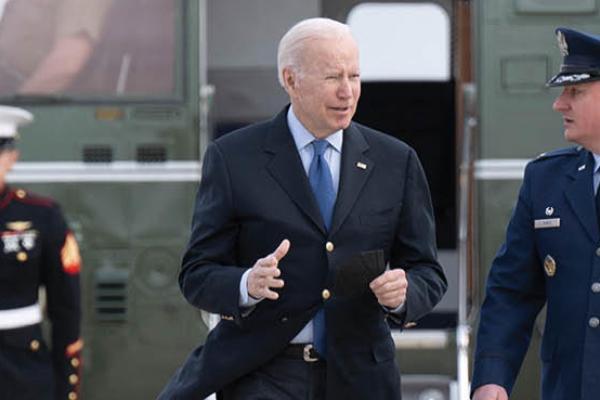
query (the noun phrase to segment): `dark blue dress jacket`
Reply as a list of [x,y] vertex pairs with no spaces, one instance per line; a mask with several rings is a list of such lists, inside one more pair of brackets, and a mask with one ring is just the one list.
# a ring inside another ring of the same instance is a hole
[[542,307],[547,303],[547,314],[540,355],[542,363],[542,400],[595,400],[600,398],[600,329],[593,318],[600,318],[600,286],[593,283],[600,282],[600,235],[596,215],[592,179],[594,163],[589,151],[579,148],[568,148],[544,154],[527,165],[517,204],[507,229],[506,238],[492,265],[487,284],[487,294],[482,308],[477,344],[472,389],[487,383],[499,384],[511,391],[530,341],[534,321]]
[[[333,285],[337,265],[361,251],[383,249],[391,267],[403,267],[407,272],[409,284],[404,321],[414,321],[430,311],[446,291],[446,279],[437,261],[433,217],[429,191],[423,171],[414,151],[398,140],[355,123],[351,124],[344,132],[339,188],[331,230],[326,231],[286,120],[286,109],[269,121],[245,128],[214,141],[208,148],[204,158],[202,179],[197,196],[190,243],[184,256],[179,280],[183,294],[193,306],[225,316],[209,335],[204,344],[195,350],[160,395],[160,399],[201,399],[267,362],[283,350],[322,305],[325,309],[328,347],[327,362],[327,399],[397,399],[400,395],[400,381],[394,346],[382,307],[370,290],[351,298],[336,296]],[[242,316],[238,303],[240,276],[260,258],[272,252],[285,237],[291,241],[291,248],[279,264],[285,284],[277,301],[262,300],[248,316]],[[323,301],[322,292],[327,287],[333,296]],[[327,241],[334,243],[334,251],[326,251]]]

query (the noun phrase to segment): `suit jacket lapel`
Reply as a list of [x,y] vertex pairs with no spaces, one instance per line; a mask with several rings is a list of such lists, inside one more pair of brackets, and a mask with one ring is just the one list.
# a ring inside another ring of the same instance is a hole
[[[596,215],[592,179],[594,163],[587,151],[581,151],[582,154],[575,166],[572,170],[568,171],[568,175],[571,180],[571,184],[566,186],[564,193],[570,205],[591,239],[597,242],[599,237]],[[585,165],[585,169],[580,170],[582,165]]]
[[342,155],[340,175],[340,181],[334,213],[332,225],[330,234],[334,234],[339,229],[350,212],[358,197],[371,172],[376,164],[364,154],[370,148],[360,131],[353,122],[351,124],[344,132],[344,138],[342,146]]
[[273,120],[266,138],[264,148],[265,152],[272,154],[272,158],[266,167],[269,172],[303,213],[324,233],[326,233],[326,229],[303,166],[291,133],[287,124],[287,108],[278,114]]

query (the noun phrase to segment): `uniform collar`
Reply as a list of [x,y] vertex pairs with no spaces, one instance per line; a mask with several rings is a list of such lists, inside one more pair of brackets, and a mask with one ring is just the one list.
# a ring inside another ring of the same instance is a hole
[[12,196],[12,192],[11,188],[7,185],[6,185],[1,189],[0,190],[0,209],[4,208],[8,203],[10,203]]
[[[296,146],[299,151],[303,149],[316,139],[314,135],[312,134],[304,127],[295,114],[291,105],[288,110],[287,117],[288,125],[294,139]],[[329,143],[337,152],[341,153],[343,138],[343,130],[338,130],[325,138]]]
[[10,192],[10,187],[9,189],[8,185],[3,185],[5,186],[0,189],[0,202],[1,202],[7,197]]

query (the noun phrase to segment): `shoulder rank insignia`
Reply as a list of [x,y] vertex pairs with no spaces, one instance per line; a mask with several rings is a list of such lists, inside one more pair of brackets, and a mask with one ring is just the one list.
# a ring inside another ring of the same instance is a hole
[[63,269],[67,274],[74,275],[79,273],[81,266],[81,258],[78,245],[75,239],[73,234],[69,232],[66,237],[65,242],[61,251],[61,258]]

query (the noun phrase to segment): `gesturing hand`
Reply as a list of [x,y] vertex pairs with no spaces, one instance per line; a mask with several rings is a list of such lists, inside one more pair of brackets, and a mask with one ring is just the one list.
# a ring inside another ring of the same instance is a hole
[[391,309],[395,309],[401,305],[406,299],[406,295],[408,283],[404,269],[397,268],[395,269],[388,270],[373,280],[369,285],[376,297],[380,305],[387,307]]
[[247,284],[248,294],[254,298],[258,299],[263,298],[274,300],[278,299],[279,294],[271,289],[274,288],[280,288],[284,286],[284,281],[277,278],[282,274],[278,266],[278,262],[286,255],[290,247],[290,240],[284,239],[273,253],[257,260],[251,269],[248,275]]
[[476,389],[476,390],[473,396],[473,400],[508,400],[508,396],[506,390],[501,386],[494,384],[486,384]]

